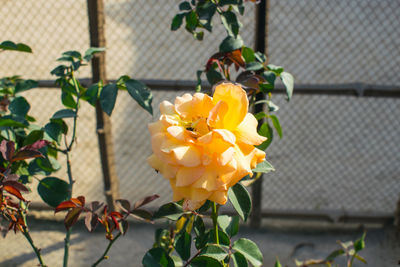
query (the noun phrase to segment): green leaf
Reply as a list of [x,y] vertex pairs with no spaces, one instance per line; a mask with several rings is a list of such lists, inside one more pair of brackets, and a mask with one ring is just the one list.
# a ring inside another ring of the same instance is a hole
[[25,117],[30,109],[30,105],[24,97],[15,97],[11,102],[9,106],[9,110],[14,114],[21,117]]
[[232,247],[234,249],[244,255],[247,260],[254,266],[262,266],[263,262],[263,256],[257,245],[252,241],[248,239],[242,238],[238,239],[240,240],[235,241]]
[[240,252],[236,252],[232,254],[232,256],[233,262],[235,267],[247,267],[248,265],[248,263],[245,257]]
[[28,127],[24,124],[16,121],[12,119],[6,118],[0,118],[0,127],[14,127],[25,128]]
[[39,87],[38,86],[38,82],[33,80],[27,79],[29,80],[23,80],[16,83],[15,90],[15,94],[22,93],[20,92],[26,91],[35,88]]
[[201,256],[204,256],[212,258],[219,261],[223,261],[228,255],[228,254],[224,249],[217,245],[207,245],[205,248],[204,247],[200,253]]
[[85,53],[84,57],[83,57],[85,61],[89,62],[96,53],[99,53],[105,51],[106,49],[102,47],[92,47],[88,49],[85,52]]
[[217,6],[213,3],[210,1],[206,1],[202,2],[199,2],[197,5],[196,10],[199,18],[199,22],[204,28],[210,32],[212,31],[212,18],[217,10]]
[[152,115],[153,115],[152,102],[152,96],[153,98],[151,91],[146,85],[139,81],[132,79],[131,79],[125,82],[125,84],[128,92],[131,96],[134,100],[135,99],[138,104]]
[[[230,239],[228,235],[224,232],[222,230],[218,230],[219,242],[222,245],[229,246],[230,244]],[[216,243],[215,237],[215,233],[214,229],[212,229],[207,232],[208,237],[208,243]]]
[[196,216],[194,222],[193,227],[194,231],[197,236],[203,235],[205,231],[205,226],[203,221],[201,217],[200,216]]
[[244,46],[242,49],[242,55],[246,63],[254,62],[255,60],[255,55],[254,50],[248,47]]
[[198,18],[196,13],[194,10],[186,14],[186,28],[191,32],[195,30],[198,24]]
[[278,76],[284,71],[283,67],[274,65],[273,64],[269,64],[268,63],[267,68],[273,72]]
[[82,60],[82,56],[80,52],[76,51],[67,51],[65,52],[61,55],[66,56],[67,56],[75,58],[80,60],[81,58]]
[[325,260],[328,261],[332,261],[337,257],[344,254],[346,252],[342,249],[338,249],[340,250],[336,250],[331,253],[327,256]]
[[75,100],[71,94],[66,92],[62,91],[61,96],[62,103],[65,107],[72,108],[76,108],[77,104]]
[[238,0],[220,0],[219,2],[219,6],[230,5],[238,5],[240,1]]
[[286,72],[282,72],[280,75],[280,77],[286,89],[286,93],[288,98],[288,100],[290,100],[293,94],[294,83],[294,79],[292,75],[291,74]]
[[219,51],[224,53],[233,51],[239,49],[243,46],[243,42],[242,38],[238,35],[235,39],[233,36],[229,36],[225,38],[222,42],[219,47]]
[[59,77],[64,76],[65,73],[68,68],[67,66],[63,65],[59,65],[50,72],[53,75],[55,75]]
[[263,69],[264,69],[264,65],[258,62],[257,62],[253,61],[255,62],[246,63],[246,70],[251,71],[257,71]]
[[274,267],[282,267],[282,266],[278,258],[277,257],[276,263],[275,261]]
[[38,158],[35,160],[37,164],[38,167],[43,170],[47,173],[51,173],[56,171],[60,169],[61,167],[61,166],[57,160],[51,157],[46,157],[48,158]]
[[98,98],[99,84],[97,83],[92,85],[84,92],[83,99],[90,103],[92,106],[96,106],[96,103]]
[[190,3],[186,1],[185,1],[179,4],[179,10],[183,11],[190,10],[192,9]]
[[354,257],[358,260],[364,263],[365,264],[367,264],[367,261],[361,256],[357,254],[355,254]]
[[218,224],[223,231],[231,237],[235,236],[238,232],[239,228],[239,217],[237,216],[233,216],[233,217],[226,215],[220,215],[217,220],[218,222]]
[[174,263],[173,261],[165,251],[161,248],[153,248],[146,253],[142,261],[142,263],[144,267],[174,267]]
[[184,213],[182,207],[177,204],[173,202],[169,203],[168,203],[161,206],[154,215],[153,218],[157,219],[162,217],[167,218],[174,221],[179,219],[183,214]]
[[53,114],[52,119],[70,118],[76,117],[76,112],[70,109],[64,109],[60,110],[54,113],[54,116]]
[[259,88],[262,93],[267,94],[273,91],[274,90],[274,86],[273,84],[265,83],[261,83],[260,85],[259,83]]
[[110,116],[114,108],[118,92],[118,88],[116,84],[112,83],[103,87],[101,92],[100,95],[100,103],[103,110],[106,113]]
[[266,161],[264,161],[262,162],[258,164],[257,164],[256,168],[255,168],[251,171],[255,172],[259,172],[266,173],[273,171],[275,171],[274,167],[268,162]]
[[278,133],[279,137],[282,138],[282,131],[280,123],[278,118],[274,115],[269,115],[269,116],[271,119],[274,127]]
[[32,130],[24,140],[23,145],[24,146],[30,145],[32,144],[39,140],[43,139],[44,132],[42,131],[44,130]]
[[212,258],[205,256],[199,256],[195,258],[194,258],[191,263],[190,266],[195,267],[221,267],[223,266],[221,262]]
[[223,12],[221,15],[221,20],[229,36],[232,36],[236,38],[239,32],[240,27],[242,26],[238,20],[237,19],[236,14],[228,10],[228,11]]
[[180,13],[180,14],[175,15],[172,21],[171,26],[171,31],[174,31],[180,28],[182,24],[183,20],[184,14]]
[[360,251],[365,248],[365,240],[364,242],[366,234],[365,232],[364,232],[361,238],[355,241],[354,244],[354,248],[356,252]]
[[175,240],[175,249],[182,259],[186,261],[190,258],[191,246],[191,235],[189,234],[185,231],[182,232],[182,233],[177,236]]
[[237,183],[237,184],[230,188],[229,189],[228,193],[229,199],[231,202],[234,208],[238,213],[241,218],[245,221],[247,221],[247,219],[251,211],[252,205],[250,195],[245,187],[239,183]]
[[224,79],[221,73],[217,71],[216,70],[211,68],[210,70],[206,72],[206,76],[208,81],[211,85],[213,85]]
[[262,63],[266,62],[266,58],[265,54],[264,54],[260,52],[255,52],[255,56],[257,60],[261,63]]
[[269,84],[274,85],[275,83],[276,78],[276,74],[274,72],[270,71],[264,71],[261,75]]
[[5,41],[1,43],[0,44],[0,49],[7,50],[16,51],[32,53],[32,49],[27,45],[22,43],[17,43],[17,44],[11,41]]
[[200,41],[203,40],[204,34],[204,32],[202,31],[198,32],[194,32],[193,35],[195,39]]
[[264,150],[268,148],[268,147],[271,143],[273,139],[273,131],[270,125],[267,122],[262,124],[258,132],[261,136],[267,137],[267,140],[265,141],[261,144],[257,146],[256,147],[261,150]]
[[53,207],[57,206],[62,202],[68,199],[69,199],[69,195],[70,193],[69,188],[69,184],[66,182],[58,178],[54,177],[46,177],[40,181],[37,189],[39,194],[44,202]]
[[201,76],[203,72],[202,70],[198,70],[196,73],[197,78],[196,91],[196,92],[200,92],[201,90],[201,85],[202,79],[201,81]]
[[45,133],[53,140],[60,144],[63,131],[62,126],[59,124],[55,122],[51,122],[47,124],[46,124],[44,128],[45,129]]

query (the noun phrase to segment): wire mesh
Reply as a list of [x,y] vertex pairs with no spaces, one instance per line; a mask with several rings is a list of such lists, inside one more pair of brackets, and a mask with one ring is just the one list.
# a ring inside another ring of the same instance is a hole
[[[161,4],[156,0],[138,0],[134,1],[106,1],[105,6],[106,19],[107,61],[107,71],[109,78],[116,78],[125,73],[133,77],[140,79],[181,80],[196,80],[196,70],[203,69],[209,57],[218,51],[218,46],[226,35],[220,21],[215,17],[213,21],[213,33],[205,32],[204,40],[200,42],[194,39],[191,34],[185,31],[183,26],[176,32],[170,32],[170,26],[174,15],[179,12],[178,6],[181,1],[176,0]],[[247,46],[254,46],[255,23],[254,14],[254,4],[247,3],[246,8],[246,15],[240,18],[243,25],[242,36]]]
[[[396,180],[400,174],[396,162],[399,158],[396,114],[399,106],[397,99],[316,96],[296,96],[288,106],[283,104],[279,113],[285,133],[284,139],[275,142],[267,153],[278,171],[265,177],[263,207],[278,209],[333,209],[374,211],[393,211],[399,190]],[[399,2],[394,0],[350,0],[346,1],[306,0],[270,0],[268,50],[271,63],[282,65],[295,76],[297,84],[334,84],[358,82],[399,86],[400,58]],[[180,1],[171,1],[161,4],[158,0],[105,1],[107,56],[107,73],[110,80],[126,74],[138,79],[169,80],[194,80],[196,71],[204,66],[207,58],[217,51],[219,43],[225,34],[219,20],[215,20],[213,33],[205,33],[205,41],[199,42],[183,29],[170,33],[170,23]],[[86,1],[27,1],[4,1],[0,8],[0,25],[3,39],[27,43],[33,48],[34,54],[0,53],[0,69],[2,76],[20,74],[24,77],[43,80],[55,78],[48,73],[56,64],[55,59],[65,50],[85,50],[89,45]],[[157,119],[157,114],[152,118],[127,97],[120,96],[112,118],[121,196],[132,200],[157,192],[163,197],[154,206],[171,199],[168,183],[153,172],[145,162],[145,157],[151,154],[146,126],[148,122]],[[75,165],[77,176],[76,192],[94,199],[103,199],[102,184],[95,130],[94,113],[89,107],[82,116],[78,131],[78,157]],[[47,120],[58,108],[58,95],[52,90],[35,90],[26,94],[32,99],[34,116]],[[246,15],[240,19],[243,23],[242,36],[248,46],[254,46],[255,25],[254,4],[249,2],[246,6]],[[173,100],[180,93],[162,90],[154,93],[154,108],[163,99]],[[90,68],[86,67],[79,73],[79,77],[90,77]],[[284,101],[278,97],[279,104]],[[41,106],[35,111],[36,104]]]
[[370,84],[399,85],[400,59],[400,30],[399,26],[400,8],[400,2],[393,0],[298,0],[271,0],[269,14],[268,49],[271,63],[283,65],[290,72],[294,74],[297,83],[306,84],[335,84],[361,82]]

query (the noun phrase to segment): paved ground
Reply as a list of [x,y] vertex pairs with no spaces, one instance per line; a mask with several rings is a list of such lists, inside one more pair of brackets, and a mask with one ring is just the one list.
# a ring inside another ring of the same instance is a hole
[[[263,228],[256,230],[243,225],[239,234],[256,242],[264,254],[264,266],[272,266],[276,256],[280,258],[283,266],[294,266],[294,259],[317,258],[323,257],[336,248],[336,240],[344,241],[357,239],[362,233],[362,229],[357,225],[338,225],[291,221],[264,220]],[[155,227],[160,227],[160,225],[141,224],[131,224],[131,228],[127,235],[116,242],[110,253],[110,259],[99,266],[141,266],[141,260],[144,254],[152,245]],[[375,226],[367,227],[366,249],[361,253],[368,261],[368,266],[377,267],[396,267],[400,258],[400,237],[396,235],[393,227]],[[31,229],[33,238],[42,249],[45,261],[50,266],[60,266],[63,253],[63,227],[61,223],[53,221],[36,219],[31,222]],[[90,266],[102,253],[106,246],[105,238],[102,232],[97,232],[90,234],[79,225],[74,230],[72,240],[70,266]],[[7,267],[18,266],[25,267],[36,265],[36,259],[28,244],[21,235],[10,234],[0,242],[0,267]],[[363,264],[358,264],[354,266],[366,266]]]

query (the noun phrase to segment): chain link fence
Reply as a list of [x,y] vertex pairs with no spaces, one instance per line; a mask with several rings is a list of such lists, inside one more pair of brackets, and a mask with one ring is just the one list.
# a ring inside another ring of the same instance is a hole
[[[282,95],[276,95],[276,102],[281,108],[278,113],[284,132],[283,140],[276,139],[267,152],[267,157],[278,170],[265,176],[263,186],[263,208],[278,210],[337,210],[347,212],[393,212],[400,192],[400,146],[399,128],[400,102],[394,98],[365,98],[325,95],[294,95],[292,102],[287,105]],[[281,64],[296,77],[296,84],[330,85],[356,83],[384,85],[398,88],[400,84],[400,29],[399,24],[400,2],[395,0],[307,0],[271,0],[269,6],[268,37],[268,52],[271,64]],[[178,9],[179,0],[164,3],[154,0],[109,1],[105,1],[107,54],[106,61],[108,79],[114,79],[125,73],[137,79],[175,81],[196,80],[196,70],[203,68],[207,58],[218,50],[218,45],[225,35],[219,21],[215,19],[213,33],[205,33],[205,41],[198,42],[182,29],[170,33],[170,21]],[[3,1],[0,7],[0,25],[3,39],[26,43],[33,48],[34,54],[0,53],[0,76],[19,74],[26,78],[41,80],[52,80],[50,73],[62,51],[73,50],[84,51],[89,45],[89,36],[86,1],[27,0],[23,1]],[[152,204],[153,208],[172,199],[168,182],[154,172],[145,162],[151,151],[146,125],[158,118],[158,104],[165,99],[172,101],[176,96],[185,93],[170,90],[166,87],[153,92],[155,114],[153,118],[146,113],[129,97],[119,96],[112,118],[117,167],[121,197],[134,200],[156,192],[163,197]],[[89,200],[104,200],[102,178],[98,152],[94,110],[83,106],[78,130],[78,143],[73,160],[73,170],[76,177],[75,193],[86,195]],[[47,120],[59,107],[60,92],[55,89],[37,89],[25,94],[31,99],[32,115],[39,118],[38,124]],[[255,32],[255,6],[249,2],[246,6],[246,15],[240,19],[243,23],[242,36],[247,46],[254,46]],[[80,79],[90,77],[90,67],[84,67],[79,74]],[[65,177],[65,169],[56,175]]]

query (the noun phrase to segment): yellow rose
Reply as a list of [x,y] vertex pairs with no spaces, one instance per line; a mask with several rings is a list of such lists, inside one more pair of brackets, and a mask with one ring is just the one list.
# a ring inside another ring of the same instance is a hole
[[178,201],[184,199],[184,210],[194,210],[200,207],[207,199],[222,205],[227,202],[227,190],[247,175],[253,176],[252,169],[265,159],[265,153],[254,147],[267,139],[257,134],[257,120],[248,110],[248,101],[246,93],[240,86],[229,83],[222,83],[215,87],[213,98],[201,93],[187,94],[176,98],[174,104],[164,100],[160,105],[161,116],[159,120],[148,125],[151,136],[153,154],[148,159],[148,163],[170,181],[173,192],[173,200]]

